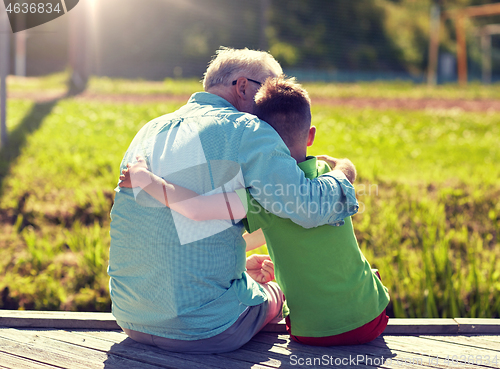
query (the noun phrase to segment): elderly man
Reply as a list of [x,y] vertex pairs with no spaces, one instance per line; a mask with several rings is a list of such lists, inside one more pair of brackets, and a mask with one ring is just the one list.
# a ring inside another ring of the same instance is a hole
[[[193,221],[169,209],[138,188],[117,188],[112,212],[109,271],[113,311],[118,323],[132,339],[176,352],[213,353],[232,351],[249,341],[266,323],[280,317],[283,295],[275,283],[257,283],[269,276],[266,257],[253,257],[246,263],[245,243],[242,237],[243,223],[232,219],[230,201],[224,201],[220,207],[229,213],[228,220]],[[205,92],[194,93],[185,106],[173,113],[159,117],[146,124],[134,138],[122,161],[120,171],[139,155],[145,157],[149,170],[169,181],[188,188],[201,195],[226,192],[245,187],[264,208],[307,228],[328,224],[340,224],[344,218],[356,212],[358,204],[348,203],[341,187],[333,175],[326,174],[313,180],[307,180],[278,134],[270,126],[253,115],[254,97],[264,79],[282,74],[281,66],[270,54],[261,51],[221,48],[208,66],[203,83]]]

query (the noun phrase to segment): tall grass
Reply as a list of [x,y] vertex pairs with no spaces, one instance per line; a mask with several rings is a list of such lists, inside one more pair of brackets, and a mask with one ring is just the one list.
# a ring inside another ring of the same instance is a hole
[[[500,91],[498,84],[484,85],[477,82],[473,82],[464,87],[452,83],[430,87],[426,85],[405,81],[342,83],[306,82],[304,84],[312,98],[368,97],[373,98],[403,98],[416,99],[425,98],[448,99],[500,99]],[[150,95],[160,94],[185,96],[202,90],[202,85],[199,79],[195,78],[184,80],[166,79],[162,81],[154,81],[115,79],[104,77],[91,77],[86,91],[92,94],[109,94]],[[42,77],[24,77],[8,76],[8,90],[14,92],[37,92],[41,93],[52,92],[65,92],[69,73],[65,72]]]
[[98,311],[109,310],[110,304],[107,286],[108,278],[106,272],[109,244],[109,214],[113,199],[113,190],[117,183],[119,174],[119,165],[126,149],[138,129],[150,119],[174,110],[178,105],[159,104],[149,105],[82,103],[71,99],[59,101],[47,115],[36,119],[42,120],[37,130],[22,138],[26,117],[37,117],[40,112],[35,104],[22,100],[10,100],[8,107],[9,115],[10,143],[0,153],[0,228],[0,266],[6,273],[0,277],[1,307],[13,309],[57,309]]
[[[316,106],[313,112],[314,123],[318,128],[317,140],[309,153],[349,157],[357,166],[359,175],[356,188],[361,207],[353,222],[360,247],[372,266],[378,268],[391,294],[390,315],[400,317],[500,317],[500,259],[499,254],[500,204],[497,200],[500,194],[500,148],[497,143],[500,114],[462,113],[455,111],[427,112],[407,112]],[[9,100],[9,122],[12,144],[0,152],[0,268],[5,271],[0,277],[1,308],[107,311],[110,307],[106,271],[109,243],[109,214],[118,177],[119,163],[133,136],[148,120],[176,109],[180,104],[144,103],[140,105],[66,99],[47,107],[25,100]],[[148,91],[148,83],[120,81],[123,86],[136,84],[129,91]],[[31,129],[28,120],[39,120],[37,127]],[[382,94],[385,85],[376,84]]]

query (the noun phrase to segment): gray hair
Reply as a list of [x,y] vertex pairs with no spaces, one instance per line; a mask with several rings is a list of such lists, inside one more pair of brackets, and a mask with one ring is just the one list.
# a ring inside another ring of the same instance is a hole
[[282,74],[282,68],[272,55],[264,51],[250,50],[248,48],[242,49],[237,49],[221,47],[213,58],[209,63],[207,70],[204,75],[203,82],[203,86],[205,91],[214,86],[222,84],[228,87],[232,81],[240,77],[245,77],[255,79],[263,82],[268,77],[276,77]]

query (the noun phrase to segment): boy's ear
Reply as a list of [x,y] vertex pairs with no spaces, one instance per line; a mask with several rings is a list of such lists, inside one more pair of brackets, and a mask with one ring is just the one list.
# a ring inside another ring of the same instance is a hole
[[313,144],[315,137],[316,132],[316,128],[315,126],[311,126],[309,131],[307,143],[307,146],[311,146]]

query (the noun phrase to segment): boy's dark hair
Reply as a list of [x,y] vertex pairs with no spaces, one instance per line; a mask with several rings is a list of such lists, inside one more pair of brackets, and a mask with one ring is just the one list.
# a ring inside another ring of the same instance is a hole
[[274,78],[268,78],[257,93],[255,97],[255,113],[260,119],[265,121],[273,127],[281,137],[287,146],[294,146],[296,142],[304,142],[307,138],[309,131],[311,122],[310,99],[307,92],[296,82],[294,78],[285,78],[285,76],[281,76]]

